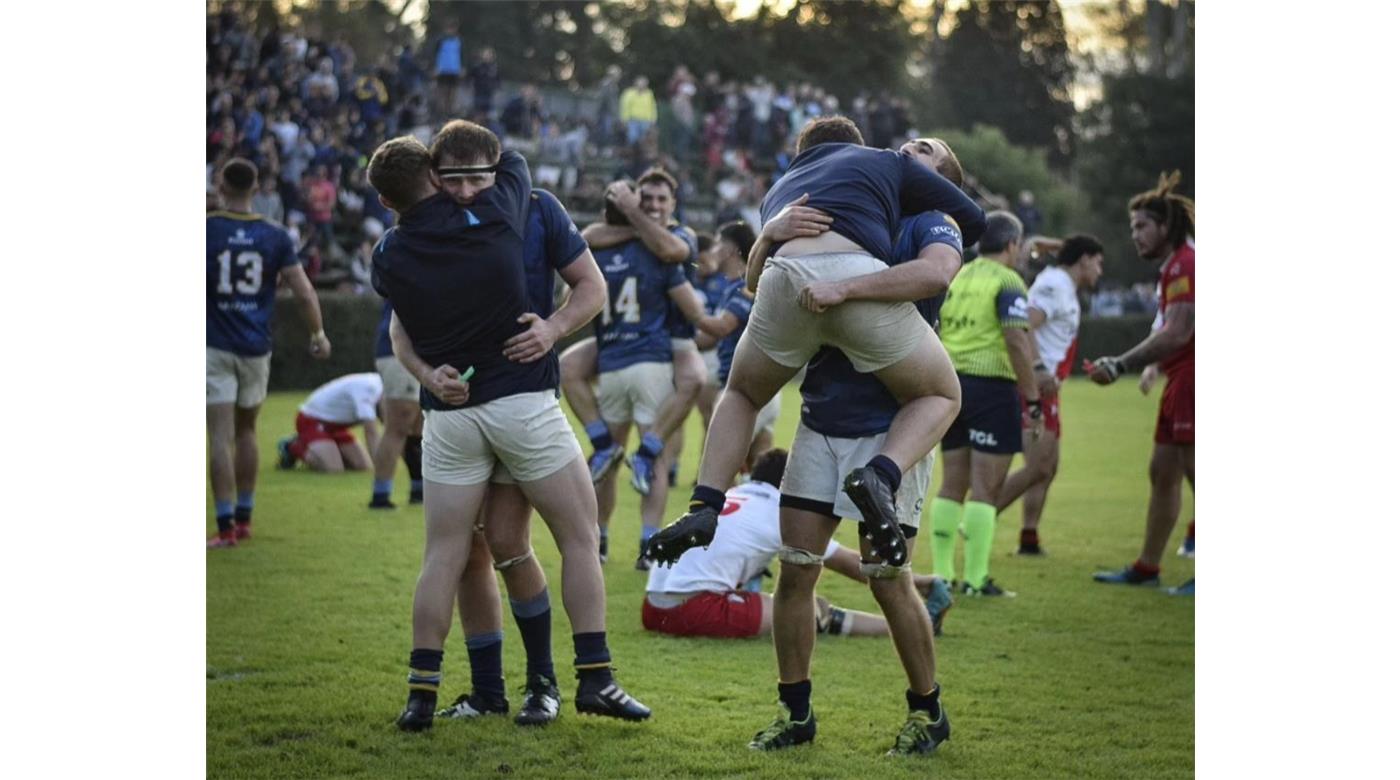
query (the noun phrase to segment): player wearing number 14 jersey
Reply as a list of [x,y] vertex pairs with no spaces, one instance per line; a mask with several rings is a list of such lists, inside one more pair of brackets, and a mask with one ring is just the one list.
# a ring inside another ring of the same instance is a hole
[[210,453],[210,469],[218,534],[207,542],[210,548],[233,547],[239,539],[249,538],[258,460],[255,433],[256,416],[266,395],[271,352],[270,326],[278,279],[289,285],[298,300],[303,318],[311,335],[310,354],[323,359],[329,356],[331,346],[323,331],[317,297],[298,261],[289,234],[279,226],[251,212],[251,198],[257,187],[257,169],[246,159],[234,158],[221,168],[219,190],[224,209],[209,213],[206,220],[206,411]]

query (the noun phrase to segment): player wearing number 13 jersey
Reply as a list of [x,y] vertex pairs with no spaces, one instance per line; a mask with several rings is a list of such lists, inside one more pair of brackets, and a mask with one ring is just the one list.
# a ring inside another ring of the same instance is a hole
[[287,284],[299,300],[301,313],[312,335],[311,355],[325,359],[331,350],[322,328],[317,297],[298,261],[289,235],[284,229],[251,212],[251,198],[257,187],[257,171],[251,162],[235,157],[221,168],[219,191],[225,209],[209,213],[206,220],[206,411],[210,451],[210,470],[218,534],[209,540],[209,547],[230,547],[249,535],[258,457],[255,434],[256,415],[266,394],[271,352],[270,325],[278,279]]

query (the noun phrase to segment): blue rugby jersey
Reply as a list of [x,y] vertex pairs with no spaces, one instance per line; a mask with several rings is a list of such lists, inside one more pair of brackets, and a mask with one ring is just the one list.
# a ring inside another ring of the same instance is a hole
[[713,315],[718,311],[734,280],[717,271],[716,273],[698,280],[696,289],[704,295],[706,300],[705,309],[707,315]]
[[[695,261],[698,256],[698,244],[696,239],[690,232],[678,225],[670,227],[670,232],[685,241],[688,247],[688,257],[680,264],[686,281],[695,288],[698,283],[698,271]],[[696,333],[694,325],[686,319],[680,308],[668,299],[669,312],[667,318],[667,328],[671,338],[682,339],[693,339]]]
[[278,274],[284,268],[298,263],[294,246],[287,230],[256,215],[216,210],[206,217],[206,346],[240,355],[252,357],[270,354],[272,347],[270,327]]
[[554,313],[554,273],[567,267],[587,249],[587,244],[563,206],[553,194],[541,189],[533,189],[530,194],[530,210],[525,237],[524,264],[530,311],[546,319]]
[[[531,311],[546,319],[554,312],[554,272],[566,268],[588,248],[586,243],[564,208],[552,194],[544,190],[533,189],[530,196],[531,200],[523,254],[527,289]],[[376,358],[393,355],[389,329],[392,312],[391,306],[386,300],[378,327],[376,343]]]
[[[502,153],[494,186],[482,192],[472,203],[464,208],[443,192],[426,199],[401,214],[399,224],[387,231],[374,251],[373,278],[374,288],[390,302],[420,356],[432,366],[449,364],[462,371],[475,367],[466,407],[517,394],[555,388],[558,381],[558,361],[554,354],[528,364],[515,363],[503,357],[504,342],[526,328],[516,320],[530,307],[523,258],[529,210],[530,177],[525,159],[513,150]],[[424,388],[420,400],[425,409],[462,408],[445,405]]]
[[598,340],[598,372],[616,371],[641,362],[672,362],[668,317],[670,313],[669,291],[687,281],[681,264],[662,263],[638,238],[618,246],[597,250],[594,254],[608,285],[608,299],[601,316],[595,320],[595,334]]
[[901,214],[915,215],[934,210],[946,212],[956,220],[967,243],[975,242],[985,229],[985,214],[975,203],[957,187],[906,154],[848,144],[829,143],[813,146],[796,157],[787,173],[772,186],[762,202],[761,215],[765,224],[788,204],[805,194],[809,196],[806,206],[822,210],[834,218],[830,229],[854,242],[885,263],[893,263],[893,237],[898,229]]
[[719,362],[718,377],[721,386],[726,385],[737,345],[745,329],[752,310],[753,299],[747,292],[744,279],[737,279],[730,284],[723,301],[717,310],[716,315],[726,311],[731,312],[738,320],[738,326],[727,336],[719,342],[716,349]]
[[[861,438],[886,433],[900,407],[899,403],[873,374],[858,373],[841,350],[824,346],[809,362],[806,375],[799,389],[803,400],[801,418],[805,427],[823,435],[839,438]],[[931,244],[945,244],[962,255],[962,237],[957,225],[948,215],[935,211],[902,219],[895,251],[896,265],[912,260]],[[915,302],[921,315],[936,328],[939,310],[944,294]]]

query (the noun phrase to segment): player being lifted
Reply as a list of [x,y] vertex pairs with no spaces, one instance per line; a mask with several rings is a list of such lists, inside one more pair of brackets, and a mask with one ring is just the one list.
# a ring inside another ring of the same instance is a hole
[[[814,647],[812,599],[821,570],[820,557],[843,517],[858,518],[859,510],[840,489],[842,477],[882,448],[901,404],[875,376],[859,372],[840,350],[824,346],[809,363],[801,389],[802,413],[781,489],[781,571],[774,600],[774,642],[779,671],[778,696],[783,710],[777,719],[754,737],[749,747],[769,751],[811,741],[816,735],[816,717],[811,706],[811,658]],[[885,618],[909,685],[903,697],[909,712],[890,752],[896,754],[929,753],[951,733],[935,676],[934,639],[951,601],[946,581],[932,577],[918,591],[909,569],[874,562],[870,541],[861,539],[862,569]],[[860,299],[912,301],[923,320],[936,327],[941,298],[962,263],[962,245],[959,227],[948,215],[934,211],[903,218],[894,242],[894,266],[868,275],[810,285],[802,291],[804,306],[815,309]],[[931,451],[902,478],[897,496],[898,521],[902,537],[913,538],[919,528],[923,502],[930,483],[934,457]],[[763,225],[760,243],[826,231],[832,220],[828,214],[794,203]],[[946,144],[936,139],[915,139],[901,151],[960,186],[963,168]]]
[[[383,143],[371,160],[368,176],[387,206],[399,213],[399,224],[385,234],[374,254],[374,284],[395,309],[394,319],[423,361],[418,378],[428,388],[471,378],[461,403],[442,402],[435,393],[424,395],[424,502],[426,533],[423,569],[415,592],[408,703],[397,724],[406,731],[431,728],[440,680],[443,642],[450,627],[454,603],[471,548],[472,533],[493,471],[499,461],[550,525],[587,526],[596,515],[581,450],[554,396],[558,362],[551,356],[523,364],[507,358],[508,342],[530,328],[523,320],[530,307],[522,258],[529,209],[530,180],[525,159],[513,152],[501,152],[496,135],[474,124],[453,122],[471,137],[470,166],[438,172],[495,178],[466,209],[433,186],[429,151],[410,137]],[[566,589],[594,607],[589,621],[575,619],[575,664],[580,681],[575,703],[577,710],[631,719],[648,718],[651,711],[624,693],[612,678],[605,628],[605,595],[599,567],[565,570]]]
[[715,411],[689,513],[653,537],[646,553],[655,560],[673,560],[687,548],[708,543],[723,505],[723,493],[742,464],[757,412],[825,343],[840,348],[860,372],[874,373],[903,404],[879,453],[847,476],[844,487],[862,514],[875,555],[893,567],[906,566],[909,554],[898,525],[894,498],[903,473],[928,454],[956,414],[961,400],[953,368],[932,330],[908,301],[858,300],[836,305],[818,314],[803,307],[798,298],[809,284],[871,274],[887,267],[900,214],[940,210],[952,216],[970,241],[980,237],[985,219],[981,209],[953,185],[906,154],[866,148],[855,124],[842,116],[813,119],[801,132],[792,166],[766,195],[761,209],[765,222],[798,198],[832,216],[830,231],[783,242],[770,260],[757,244],[749,260],[747,283],[757,293],[752,320],[738,346],[730,379]]
[[[1132,237],[1140,257],[1161,267],[1158,294],[1162,326],[1127,353],[1114,357],[1102,357],[1093,363],[1090,378],[1098,384],[1111,384],[1125,371],[1136,371],[1156,362],[1167,378],[1159,411],[1150,466],[1151,491],[1145,537],[1139,558],[1120,572],[1101,572],[1094,575],[1096,581],[1113,584],[1156,585],[1160,577],[1160,561],[1180,512],[1182,478],[1194,483],[1194,201],[1173,191],[1180,180],[1180,172],[1161,176],[1157,187],[1136,196],[1129,203]],[[1194,578],[1171,592],[1194,597]]]
[[266,396],[271,354],[271,323],[277,282],[288,284],[297,299],[302,317],[311,334],[310,355],[325,360],[332,349],[323,329],[318,299],[298,260],[288,232],[252,212],[252,197],[257,189],[257,170],[249,160],[233,157],[220,170],[218,190],[224,206],[206,217],[206,416],[210,454],[210,472],[218,533],[207,541],[210,548],[232,547],[250,535],[258,461],[255,425],[260,407]]

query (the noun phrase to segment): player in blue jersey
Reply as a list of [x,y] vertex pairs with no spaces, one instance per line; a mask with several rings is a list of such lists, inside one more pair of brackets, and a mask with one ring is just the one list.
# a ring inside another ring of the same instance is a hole
[[410,476],[409,504],[422,503],[422,409],[419,403],[420,384],[394,356],[389,330],[393,311],[387,300],[383,306],[376,336],[375,367],[383,382],[383,414],[384,430],[372,454],[374,473],[372,496],[368,506],[372,509],[392,509],[396,506],[390,499],[397,462],[402,457]]
[[[619,453],[633,424],[642,440],[646,463],[633,458],[634,484],[643,493],[641,544],[657,529],[665,509],[666,489],[664,469],[655,468],[655,460],[661,456],[665,438],[654,429],[658,414],[672,395],[694,395],[703,379],[703,364],[691,339],[686,346],[676,346],[669,326],[673,305],[687,321],[708,327],[702,304],[683,272],[683,264],[694,257],[693,232],[670,222],[674,209],[675,181],[663,171],[652,170],[640,178],[636,194],[623,182],[610,186],[610,196],[637,237],[594,251],[609,287],[609,303],[595,326],[598,376],[598,419],[580,415],[592,438],[602,422],[614,451]],[[616,500],[616,469],[605,468],[597,482],[600,534],[604,541]],[[680,262],[666,262],[654,249],[660,242],[647,240],[648,235],[661,233],[687,248]],[[599,230],[590,224],[584,235],[597,236]],[[688,379],[675,383],[673,376],[683,373]]]
[[[467,718],[508,711],[501,662],[503,632],[495,570],[501,571],[526,653],[526,697],[514,720],[521,725],[540,725],[556,719],[561,701],[550,648],[552,612],[544,573],[533,553],[530,542],[530,503],[508,472],[498,466],[493,475],[473,542],[474,547],[458,589],[459,611],[472,669],[472,691],[437,713],[438,717]],[[551,355],[555,342],[586,324],[603,306],[607,290],[594,258],[562,204],[548,191],[532,189],[523,258],[530,310],[520,318],[530,328],[506,342],[506,357],[526,364]],[[578,516],[583,525],[550,524],[566,570],[594,567],[592,519]],[[447,130],[437,136],[431,150],[436,171],[448,170],[469,164],[470,147],[459,148],[462,134]],[[467,207],[482,189],[466,175],[434,175],[442,190]],[[568,613],[587,619],[590,605],[578,603],[578,595],[566,587],[563,595]],[[554,304],[554,279],[556,271],[570,287],[570,297],[556,312]]]
[[[742,284],[747,248],[737,259],[737,263],[726,264],[726,259],[741,250],[729,240],[709,238],[707,234],[701,234],[699,244],[699,258],[697,262],[698,290],[705,296],[707,316],[715,315],[730,287],[737,282]],[[706,370],[705,381],[697,396],[695,406],[701,416],[702,430],[708,428],[715,401],[722,386],[718,378],[719,363],[717,350],[712,347],[700,351]],[[725,267],[737,267],[736,275],[732,276],[723,271]]]
[[[414,599],[414,649],[410,657],[409,701],[397,725],[413,732],[431,728],[441,676],[442,647],[472,548],[472,534],[493,472],[500,463],[551,527],[578,529],[584,555],[565,549],[564,588],[580,609],[571,612],[579,687],[574,701],[579,711],[641,721],[651,711],[624,693],[613,678],[606,638],[605,594],[601,569],[592,561],[594,507],[582,453],[556,399],[557,361],[551,352],[539,357],[523,259],[531,198],[528,168],[520,154],[500,151],[498,138],[485,128],[458,119],[441,132],[460,134],[467,165],[437,168],[438,176],[462,176],[464,185],[473,189],[466,206],[434,187],[432,158],[422,144],[407,136],[384,143],[370,160],[369,177],[386,205],[397,212],[399,225],[387,232],[374,252],[374,285],[394,306],[390,337],[410,347],[397,355],[424,386],[424,500],[426,532],[424,561]],[[524,363],[511,357],[537,357]]]
[[[775,749],[812,740],[816,721],[810,702],[810,665],[813,643],[811,603],[823,554],[842,517],[860,517],[859,509],[839,488],[842,476],[880,450],[901,407],[898,401],[874,375],[858,372],[843,352],[826,346],[810,360],[801,389],[804,407],[783,482],[780,513],[782,532],[781,572],[774,601],[774,640],[779,669],[779,697],[785,712],[750,743],[756,749]],[[927,600],[921,599],[907,569],[879,564],[862,530],[863,570],[886,618],[909,684],[905,697],[910,713],[890,753],[922,753],[934,749],[949,733],[934,674],[933,636],[952,601],[946,581],[932,581]],[[962,235],[956,222],[940,211],[902,218],[893,247],[894,266],[873,274],[811,285],[804,293],[824,306],[863,299],[912,301],[923,320],[936,328],[941,297],[962,263]],[[917,534],[923,501],[932,477],[932,451],[901,478],[897,503],[901,533],[907,540]],[[765,224],[760,240],[781,241],[799,235],[820,233],[831,223],[828,214],[796,204]],[[963,170],[951,150],[939,139],[916,139],[901,150],[960,187]]]
[[206,217],[206,416],[210,453],[210,471],[218,533],[207,542],[210,548],[232,547],[250,535],[258,461],[255,426],[259,409],[266,396],[271,354],[271,321],[277,282],[286,284],[298,300],[302,317],[311,334],[310,351],[313,357],[325,359],[332,349],[324,331],[317,296],[297,259],[291,239],[284,229],[252,212],[252,197],[257,188],[257,169],[245,158],[233,158],[221,168],[218,189],[224,207]]
[[[647,553],[654,560],[672,560],[687,548],[708,543],[723,505],[723,492],[742,463],[756,414],[825,343],[841,348],[859,371],[875,374],[903,404],[878,454],[847,476],[844,489],[860,509],[876,555],[893,567],[908,564],[908,550],[898,526],[895,500],[902,474],[926,456],[957,414],[962,399],[952,365],[930,327],[908,301],[885,298],[854,299],[826,307],[805,291],[818,284],[873,274],[887,267],[901,212],[946,211],[972,241],[981,234],[986,217],[961,190],[907,154],[866,148],[853,122],[840,116],[810,121],[799,136],[797,158],[765,197],[762,210],[766,223],[786,205],[801,199],[831,216],[830,230],[812,236],[799,235],[776,245],[776,258],[767,261],[772,242],[756,242],[749,261],[748,286],[758,292],[752,318],[736,351],[733,370],[707,436],[698,483],[692,495],[691,512],[652,538]],[[760,286],[759,274],[770,281]]]

